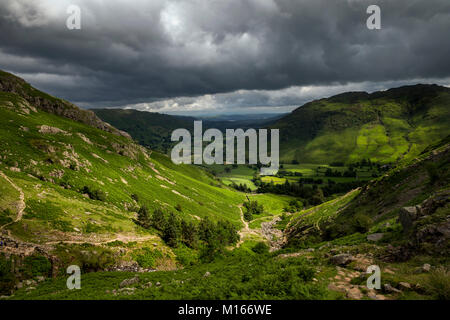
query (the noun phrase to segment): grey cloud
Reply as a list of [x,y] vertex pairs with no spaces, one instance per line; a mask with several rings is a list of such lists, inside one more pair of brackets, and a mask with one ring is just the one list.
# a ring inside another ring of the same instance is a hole
[[[99,1],[93,0],[61,1],[3,0],[0,7],[0,68],[20,74],[37,87],[72,101],[81,101],[86,106],[119,106],[146,103],[155,107],[178,100],[178,107],[195,108],[203,104],[223,108],[232,108],[239,104],[249,107],[301,104],[308,96],[301,88],[315,87],[331,93],[336,88],[363,83],[369,88],[418,79],[444,79],[450,77],[450,40],[447,33],[450,28],[450,2],[446,0],[420,1],[416,0],[378,1],[355,0],[329,1],[284,0],[176,1]],[[371,4],[378,4],[382,11],[382,29],[377,32],[366,29],[366,7]],[[69,4],[79,5],[82,13],[82,30],[69,30],[65,27],[66,9]]]

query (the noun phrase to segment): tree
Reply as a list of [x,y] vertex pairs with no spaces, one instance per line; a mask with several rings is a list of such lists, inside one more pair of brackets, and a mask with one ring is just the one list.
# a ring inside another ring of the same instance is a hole
[[159,208],[155,210],[152,216],[151,222],[153,227],[158,230],[162,232],[165,228],[167,223],[166,218],[164,212],[160,209]]
[[200,240],[204,241],[208,243],[212,241],[214,233],[214,224],[210,221],[208,217],[206,217],[200,222],[199,227],[199,236]]
[[141,226],[148,229],[151,225],[151,220],[150,220],[148,208],[144,205],[142,206],[141,206],[138,212],[138,221]]
[[197,230],[194,224],[186,221],[182,220],[181,225],[181,235],[183,243],[192,248],[196,247],[198,235],[197,234]]
[[251,221],[253,219],[253,215],[257,215],[262,213],[264,212],[264,208],[262,204],[260,204],[256,201],[250,201],[252,200],[244,202],[244,206],[246,210],[244,213],[244,217],[247,221]]
[[180,226],[179,221],[176,216],[172,213],[170,213],[167,223],[163,231],[163,240],[171,247],[177,247],[180,233]]

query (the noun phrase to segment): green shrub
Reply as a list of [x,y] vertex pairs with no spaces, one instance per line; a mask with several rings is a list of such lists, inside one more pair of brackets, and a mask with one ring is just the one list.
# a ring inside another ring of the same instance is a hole
[[443,267],[441,267],[431,271],[426,287],[427,291],[437,299],[442,300],[450,300],[450,272]]
[[46,257],[39,255],[32,255],[24,258],[24,262],[22,267],[21,268],[22,273],[27,277],[32,277],[40,275],[47,276],[51,273],[52,267],[51,263]]
[[184,246],[179,247],[172,250],[175,254],[176,256],[176,260],[184,266],[186,267],[189,266],[196,264],[198,261],[198,257],[195,251]]
[[149,215],[149,211],[147,207],[144,205],[140,207],[140,208],[138,211],[138,222],[142,227],[147,229],[150,228],[151,224],[151,220]]
[[263,242],[258,242],[251,250],[256,253],[259,254],[265,254],[269,252],[269,247]]
[[356,232],[365,233],[368,231],[373,223],[372,219],[366,215],[362,214],[356,214],[352,220],[352,226]]
[[437,165],[434,163],[427,163],[425,167],[428,174],[430,180],[430,184],[434,184],[435,182],[439,180],[439,174]]
[[15,285],[15,279],[14,275],[11,271],[12,266],[10,258],[6,259],[3,255],[0,255],[0,295],[10,295]]
[[155,266],[156,260],[163,257],[163,255],[160,251],[156,250],[152,250],[149,248],[145,247],[133,253],[133,257],[138,264],[143,268],[154,268]]
[[88,195],[90,199],[102,201],[105,201],[106,199],[106,194],[101,190],[93,190],[89,187],[88,186],[84,186],[81,190],[80,192],[83,194],[87,194]]

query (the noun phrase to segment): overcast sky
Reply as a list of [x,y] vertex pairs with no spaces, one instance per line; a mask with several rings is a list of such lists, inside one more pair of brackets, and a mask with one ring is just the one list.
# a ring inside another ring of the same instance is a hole
[[[393,0],[389,1],[361,0],[127,0],[0,0],[0,68],[19,75],[38,88],[88,108],[101,107],[125,107],[152,111],[193,113],[212,112],[285,112],[313,99],[353,90],[373,91],[413,83],[429,83],[450,85],[450,0]],[[381,7],[381,30],[370,30],[366,27],[367,7],[373,3]],[[81,8],[81,30],[68,30],[66,26],[67,8],[72,3]]]

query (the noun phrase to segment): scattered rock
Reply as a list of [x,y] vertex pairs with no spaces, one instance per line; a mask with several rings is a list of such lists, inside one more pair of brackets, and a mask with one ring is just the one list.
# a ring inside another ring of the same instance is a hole
[[328,286],[328,289],[334,291],[342,292],[345,293],[346,291],[346,289],[342,286],[337,286],[336,284],[332,283],[331,282]]
[[355,300],[360,300],[363,296],[363,295],[359,289],[355,287],[350,289],[347,292],[347,298]]
[[409,283],[405,282],[400,282],[399,285],[399,289],[402,290],[411,290],[411,285]]
[[209,277],[211,274],[208,270],[204,275],[204,277]]
[[387,283],[388,284],[384,284],[384,291],[388,293],[401,293],[401,290],[399,290],[395,288],[389,284]]
[[391,274],[395,274],[395,272],[387,268],[383,269],[383,272],[386,273]]
[[431,268],[431,265],[429,264],[424,264],[422,267],[422,271],[425,272],[429,272]]
[[36,281],[32,280],[25,280],[24,282],[26,286],[28,286],[35,285],[36,283]]
[[354,258],[355,264],[354,269],[362,272],[366,272],[368,267],[371,265],[373,265],[373,263],[372,259],[363,255],[359,254],[357,254]]
[[126,287],[124,288],[122,288],[118,290],[118,292],[123,294],[128,295],[134,294],[134,291],[137,289],[133,287],[132,288]]
[[133,277],[135,278],[127,279],[123,280],[120,284],[120,288],[122,288],[135,284],[139,283],[140,280],[138,276]]
[[353,256],[349,254],[339,254],[330,258],[330,260],[333,264],[338,265],[344,266],[348,264],[354,260]]
[[160,282],[156,282],[155,286],[156,285],[157,286],[161,286],[161,283]]
[[384,233],[374,233],[367,236],[367,238],[368,241],[374,241],[374,242],[378,241],[382,239],[384,235]]
[[370,299],[375,300],[387,300],[387,298],[383,295],[381,294],[369,293],[368,296]]
[[64,134],[68,134],[67,132],[58,128],[45,125],[40,125],[42,126],[38,126],[39,131],[40,133],[49,134],[56,134],[60,133]]

